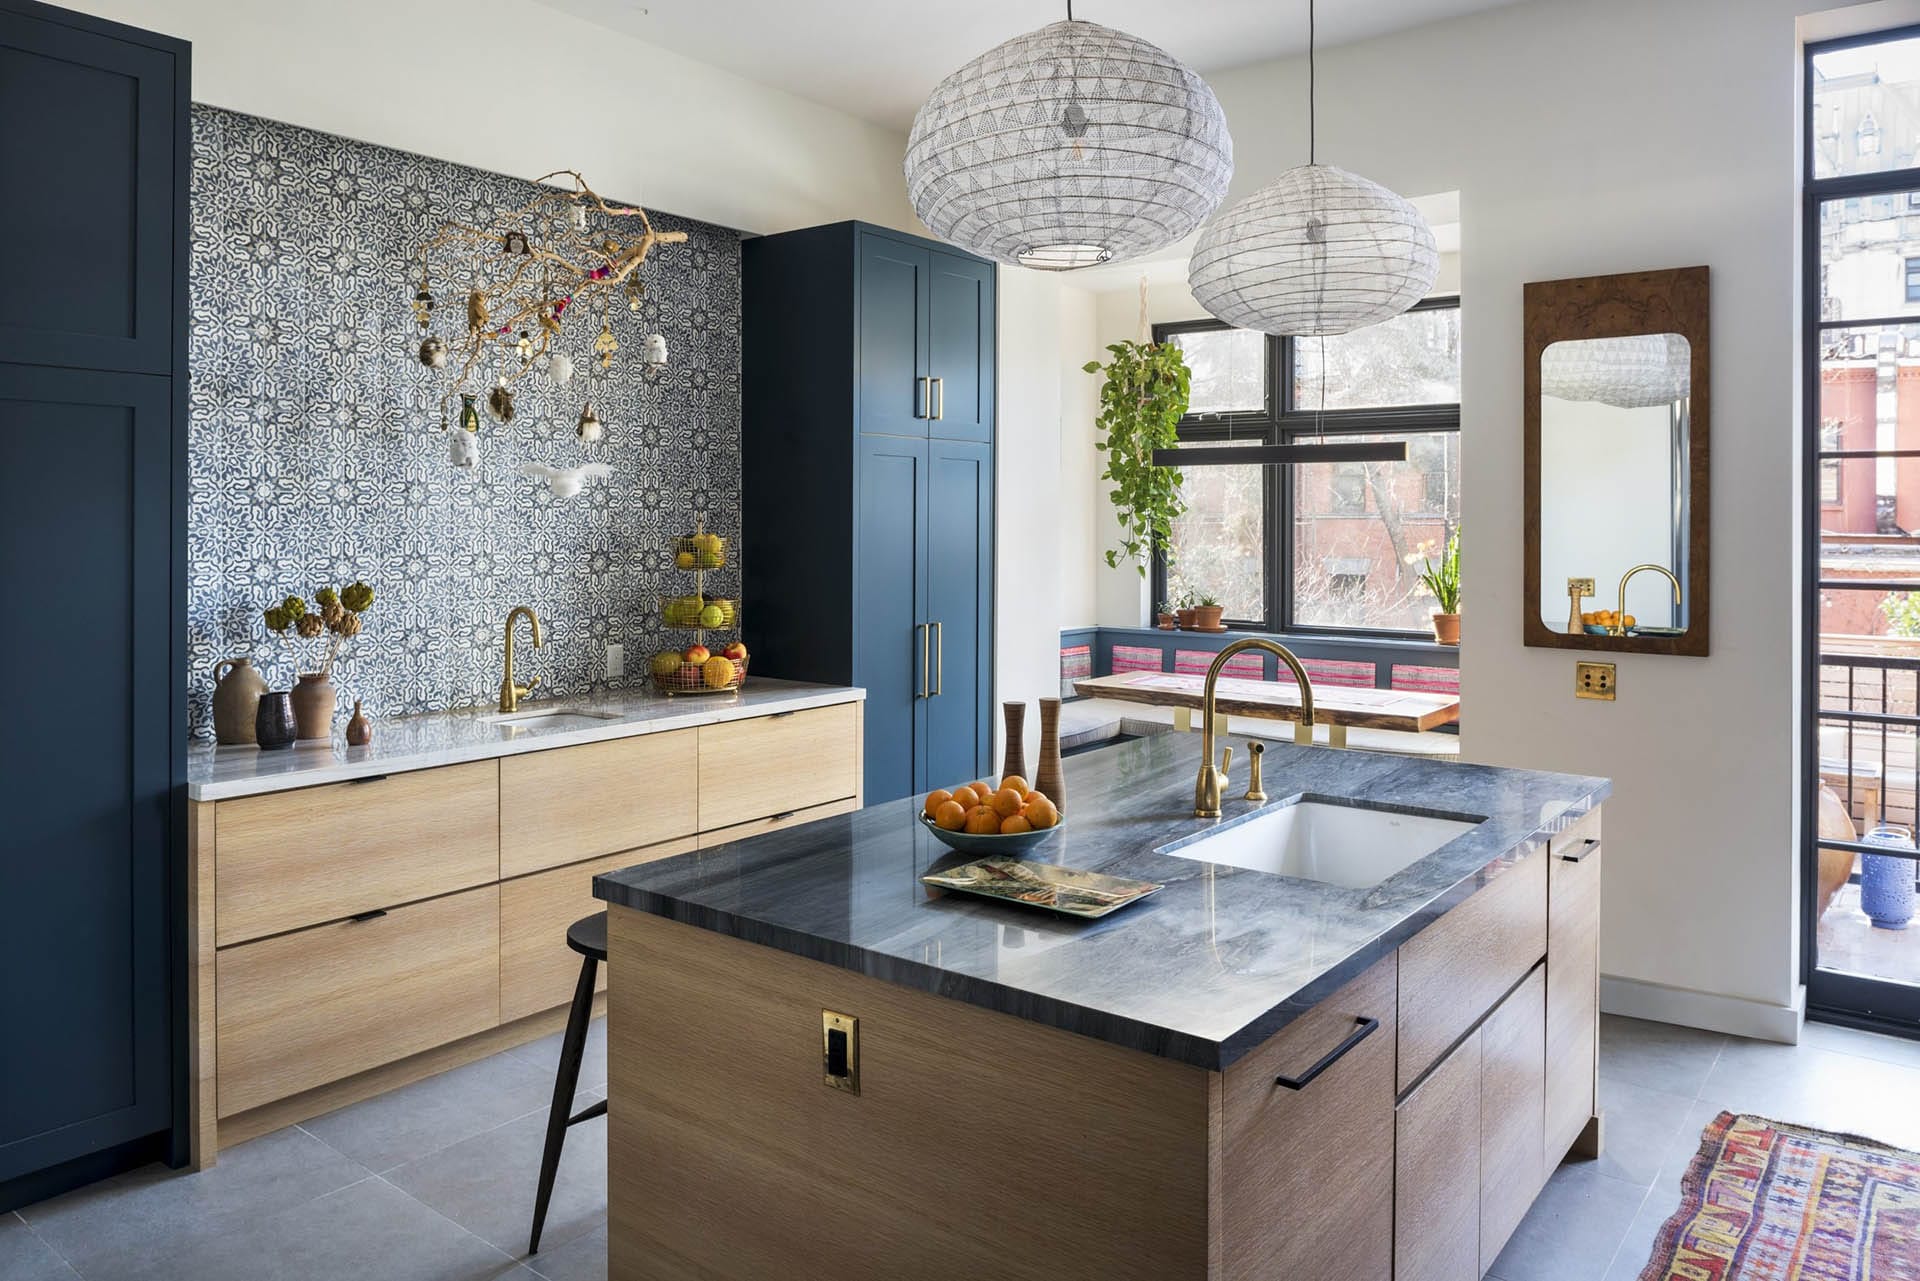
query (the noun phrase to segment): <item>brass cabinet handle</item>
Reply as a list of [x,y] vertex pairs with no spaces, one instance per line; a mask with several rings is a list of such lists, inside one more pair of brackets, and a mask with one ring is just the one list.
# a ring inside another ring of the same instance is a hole
[[931,417],[932,403],[931,379],[926,376],[920,376],[916,378],[918,396],[914,414],[915,418]]
[[935,645],[935,683],[930,696],[938,696],[943,693],[944,681],[944,649],[942,624],[938,621],[930,623]]
[[914,628],[921,640],[920,685],[915,697],[924,698],[929,697],[928,676],[930,667],[929,634],[932,627],[928,623],[915,623]]
[[1560,856],[1562,860],[1572,863],[1578,863],[1582,862],[1599,849],[1601,843],[1599,838],[1585,838],[1576,849],[1562,851]]
[[1379,1027],[1379,1019],[1360,1016],[1354,1019],[1355,1027],[1343,1040],[1299,1077],[1277,1076],[1275,1084],[1295,1091],[1303,1089]]
[[944,381],[942,377],[931,377],[932,391],[937,394],[937,406],[929,415],[932,420],[941,420],[944,416]]

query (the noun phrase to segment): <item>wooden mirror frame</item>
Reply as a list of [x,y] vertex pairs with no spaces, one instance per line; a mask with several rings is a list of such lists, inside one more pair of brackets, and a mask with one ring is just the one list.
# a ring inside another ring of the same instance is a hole
[[[1701,656],[1709,654],[1710,417],[1708,267],[1699,267],[1529,283],[1524,286],[1524,644],[1530,647]],[[1548,627],[1541,612],[1541,362],[1544,351],[1555,342],[1677,332],[1690,344],[1690,375],[1687,561],[1685,595],[1689,628],[1682,635],[1636,637],[1565,633]]]

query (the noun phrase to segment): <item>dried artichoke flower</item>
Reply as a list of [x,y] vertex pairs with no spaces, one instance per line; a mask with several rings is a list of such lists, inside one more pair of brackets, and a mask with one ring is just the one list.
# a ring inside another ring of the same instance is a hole
[[296,622],[306,615],[307,609],[305,601],[299,596],[290,595],[281,603],[281,608]]
[[322,587],[315,590],[314,597],[315,601],[323,611],[339,603],[340,599],[338,591],[331,587]]
[[347,612],[337,598],[329,602],[322,602],[320,614],[327,626],[337,629],[337,625]]
[[268,607],[264,612],[264,619],[268,628],[275,632],[285,632],[293,622],[292,616],[281,606]]
[[324,620],[317,614],[303,614],[295,623],[300,636],[307,638],[319,637],[325,629]]
[[362,623],[359,615],[351,612],[343,612],[342,616],[334,628],[339,635],[346,638],[350,638],[359,634],[362,629]]
[[374,590],[362,581],[356,581],[341,592],[341,602],[347,610],[353,613],[364,613],[373,604],[375,597]]

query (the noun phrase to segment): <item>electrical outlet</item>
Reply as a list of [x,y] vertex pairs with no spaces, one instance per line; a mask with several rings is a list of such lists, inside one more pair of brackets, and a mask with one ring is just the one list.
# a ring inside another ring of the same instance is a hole
[[606,650],[606,675],[609,680],[620,678],[624,673],[624,648],[622,644],[616,643],[608,643]]
[[1570,594],[1576,592],[1585,597],[1592,597],[1595,593],[1595,581],[1592,577],[1578,578],[1570,577],[1567,581],[1567,587]]
[[1576,677],[1575,692],[1577,698],[1613,701],[1616,696],[1616,664],[1609,662],[1580,661],[1576,663]]

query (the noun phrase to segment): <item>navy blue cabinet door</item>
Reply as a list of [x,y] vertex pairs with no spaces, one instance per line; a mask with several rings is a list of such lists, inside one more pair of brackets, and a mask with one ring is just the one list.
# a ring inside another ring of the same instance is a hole
[[992,446],[936,439],[929,444],[926,619],[933,625],[934,668],[931,695],[926,701],[925,768],[922,787],[947,786],[991,773],[992,607],[993,567]]
[[0,9],[0,119],[9,122],[0,136],[0,245],[8,249],[0,276],[0,358],[18,363],[170,374],[173,360],[173,213],[175,165],[175,57],[168,51],[69,25],[65,22]]
[[[0,1182],[163,1130],[170,1120],[168,950],[172,764],[174,666],[170,641],[177,583],[172,564],[172,382],[168,378],[0,364],[0,475],[17,479],[0,505],[0,589],[17,604],[17,624],[0,630],[0,669],[29,683],[7,705],[0,768],[9,800],[0,863]],[[72,473],[60,484],[43,474],[63,458]]]
[[864,792],[869,802],[900,798],[917,790],[927,672],[922,662],[928,639],[920,626],[926,617],[919,586],[926,581],[927,442],[887,437],[861,437],[857,453],[857,508],[855,525],[854,680],[868,691],[864,727]]
[[930,432],[934,437],[985,442],[993,438],[995,351],[995,275],[993,265],[935,251],[930,254],[928,317],[928,359],[925,371],[931,379]]
[[859,264],[856,414],[860,433],[923,437],[927,435],[927,316],[930,251],[883,236],[864,233],[859,236]]

